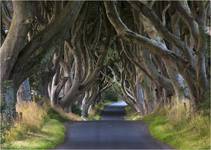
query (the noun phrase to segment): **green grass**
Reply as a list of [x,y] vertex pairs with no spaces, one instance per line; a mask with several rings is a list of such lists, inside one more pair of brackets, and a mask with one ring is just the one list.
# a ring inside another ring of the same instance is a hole
[[101,118],[102,117],[98,114],[93,114],[95,115],[90,115],[88,116],[88,120],[100,120]]
[[48,149],[53,148],[60,143],[62,143],[64,139],[64,137],[65,129],[63,124],[66,119],[65,118],[61,118],[55,111],[51,110],[50,110],[47,118],[44,124],[40,130],[39,131],[31,132],[27,132],[22,138],[3,145],[3,149],[21,149],[19,150],[28,149],[26,150],[35,149]]
[[100,120],[101,118],[100,113],[104,106],[103,104],[99,104],[95,106],[92,110],[87,119],[90,120]]
[[87,119],[90,120],[100,120],[101,119],[101,115],[100,115],[102,110],[103,110],[105,106],[111,104],[112,102],[112,100],[109,100],[108,99],[104,100],[104,101],[99,103],[95,105],[93,109],[89,115]]
[[209,119],[207,116],[203,116],[199,115],[191,119],[182,119],[179,121],[173,122],[169,120],[167,116],[163,114],[156,113],[148,116],[144,117],[144,121],[149,125],[149,129],[152,135],[156,138],[170,145],[174,148],[179,149],[209,149],[211,148],[210,143],[210,126]]
[[52,108],[48,110],[48,118],[50,118],[58,120],[58,121],[63,123],[69,120],[69,118],[67,116],[63,115],[60,114],[53,109]]
[[100,112],[101,114],[101,112],[104,108],[104,106],[110,104],[111,102],[107,100],[104,100],[104,102],[101,102],[95,105],[92,109],[92,110],[89,115],[87,119],[90,120],[100,120],[101,118]]
[[142,115],[141,117],[140,113],[135,112],[135,110],[134,110],[129,106],[128,106],[125,108],[126,114],[124,118],[126,120],[141,120],[142,119]]

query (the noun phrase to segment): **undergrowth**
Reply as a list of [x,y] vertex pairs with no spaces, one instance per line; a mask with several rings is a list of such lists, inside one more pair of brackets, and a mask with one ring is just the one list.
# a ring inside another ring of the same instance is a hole
[[90,120],[100,120],[101,119],[101,115],[100,115],[102,110],[103,110],[105,103],[100,103],[96,104],[96,105],[92,107],[91,111],[90,111],[87,119]]
[[101,118],[100,114],[100,110],[97,108],[95,108],[91,110],[89,114],[87,119],[90,120],[100,120]]
[[195,112],[194,114],[190,114],[190,110],[187,110],[182,103],[177,104],[171,108],[164,108],[157,111],[152,114],[145,117],[144,116],[144,121],[149,124],[149,129],[152,135],[156,138],[172,146],[177,149],[211,149],[210,140],[210,119],[209,115],[205,114],[201,111],[202,112]]
[[54,110],[50,108],[46,103],[42,106],[41,106],[34,102],[21,102],[16,105],[16,110],[20,113],[22,114],[19,119],[16,120],[13,125],[9,130],[7,130],[3,137],[5,141],[4,144],[1,145],[2,149],[21,149],[19,150],[26,149],[46,149],[53,148],[57,145],[63,141],[64,137],[65,128],[64,127],[63,122],[67,120],[67,118],[63,117]]
[[125,109],[126,113],[126,116],[123,118],[126,120],[141,120],[142,116],[139,114],[141,113],[139,113],[134,110],[129,106],[128,105]]

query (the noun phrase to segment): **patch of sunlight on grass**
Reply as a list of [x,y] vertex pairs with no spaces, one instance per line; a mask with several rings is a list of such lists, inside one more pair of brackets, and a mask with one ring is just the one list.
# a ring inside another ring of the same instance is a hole
[[19,150],[28,149],[26,150],[35,149],[45,149],[54,148],[57,144],[62,142],[64,138],[64,133],[65,129],[63,123],[58,121],[59,120],[52,119],[48,119],[42,128],[40,133],[32,133],[25,139],[14,141],[5,145],[3,148],[8,149],[21,149]]

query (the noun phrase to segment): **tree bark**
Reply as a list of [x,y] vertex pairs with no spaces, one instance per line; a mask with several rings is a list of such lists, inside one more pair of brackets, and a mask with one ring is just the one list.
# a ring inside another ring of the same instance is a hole
[[[14,13],[11,25],[9,31],[5,40],[3,44],[0,49],[0,73],[1,71],[0,78],[0,99],[2,114],[9,112],[14,116],[15,112],[15,108],[16,98],[15,96],[17,91],[17,87],[15,87],[17,81],[13,80],[13,81],[9,79],[12,70],[15,64],[16,60],[18,56],[25,44],[27,34],[29,31],[32,20],[32,15],[31,2],[30,2],[13,1],[13,5]],[[11,116],[6,119],[11,119]]]
[[18,102],[23,101],[31,101],[32,99],[31,95],[31,91],[30,86],[29,79],[26,79],[20,86],[17,92],[17,101],[20,101]]

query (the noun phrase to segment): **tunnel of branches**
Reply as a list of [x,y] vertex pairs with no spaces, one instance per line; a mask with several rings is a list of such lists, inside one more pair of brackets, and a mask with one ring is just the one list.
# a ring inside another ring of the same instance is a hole
[[6,1],[1,1],[1,34],[0,65],[1,77],[0,81],[1,89],[1,107],[2,113],[7,119],[13,116],[15,111],[15,104],[18,99],[24,99],[23,94],[16,94],[27,85],[28,81],[35,81],[42,97],[46,97],[54,107],[60,107],[69,112],[74,104],[82,107],[82,115],[86,117],[91,107],[102,100],[101,96],[103,92],[109,88],[113,87],[126,103],[138,112],[145,114],[149,113],[159,107],[167,105],[171,106],[178,101],[189,102],[192,108],[197,111],[198,107],[204,100],[209,87],[210,69],[209,55],[210,21],[210,3],[205,1],[201,2],[193,1],[164,2],[158,1],[150,1],[146,2],[134,1],[91,2],[81,1],[39,1],[35,2],[23,1],[25,2],[17,1],[12,2]]

